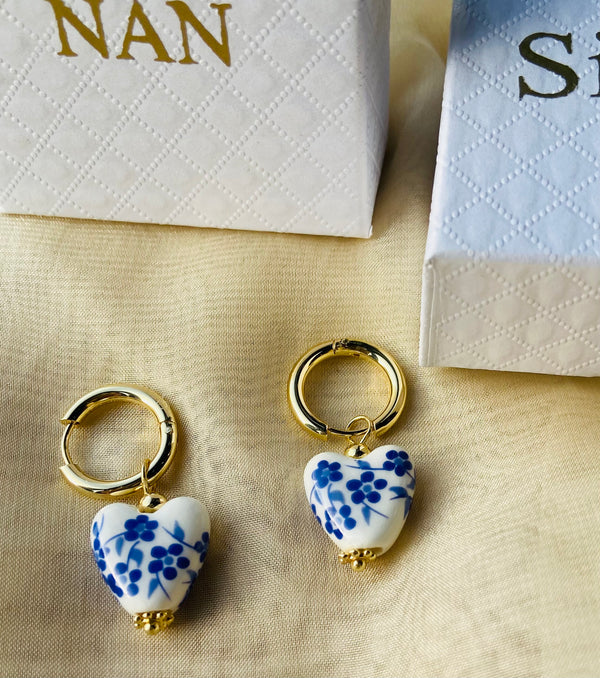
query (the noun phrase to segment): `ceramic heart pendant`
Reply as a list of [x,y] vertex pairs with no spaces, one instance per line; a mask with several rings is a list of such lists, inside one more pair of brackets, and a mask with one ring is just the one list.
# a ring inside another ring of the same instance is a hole
[[305,469],[304,478],[306,494],[316,519],[330,537],[341,549],[340,562],[350,562],[355,570],[363,569],[365,562],[386,552],[396,540],[409,513],[415,488],[415,472],[408,454],[397,446],[388,445],[379,447],[360,459],[354,459],[335,453],[322,453],[312,458]]
[[178,497],[167,502],[154,512],[142,514],[136,507],[121,503],[111,504],[99,511],[92,524],[91,540],[94,557],[105,581],[126,611],[135,616],[136,627],[152,632],[160,630],[170,624],[176,611],[188,592],[204,562],[209,544],[210,520],[206,508],[198,501],[189,497]]

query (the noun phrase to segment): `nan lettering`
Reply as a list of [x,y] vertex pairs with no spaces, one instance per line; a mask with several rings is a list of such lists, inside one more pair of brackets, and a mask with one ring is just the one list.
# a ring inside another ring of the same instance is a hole
[[[189,29],[195,31],[215,55],[227,66],[231,66],[231,58],[226,13],[233,5],[226,3],[211,3],[210,7],[216,10],[220,21],[221,35],[219,40],[205,27],[183,0],[170,0],[165,3],[176,15],[179,21],[182,39],[183,58],[179,60],[179,64],[197,64],[191,53],[189,41]],[[104,0],[84,0],[90,7],[95,25],[94,29],[85,24],[63,0],[44,0],[52,6],[56,19],[61,47],[58,55],[72,57],[78,56],[70,45],[67,25],[74,30],[94,49],[106,60],[110,57],[102,17],[101,6]],[[134,60],[131,50],[134,43],[148,44],[155,52],[155,61],[170,63],[175,62],[166,48],[158,32],[152,23],[139,0],[133,0],[128,16],[127,28],[123,39],[122,48],[116,58],[123,60]]]

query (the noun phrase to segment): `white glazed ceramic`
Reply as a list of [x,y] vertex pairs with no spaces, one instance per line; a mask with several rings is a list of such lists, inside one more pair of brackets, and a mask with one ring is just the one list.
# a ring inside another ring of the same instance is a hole
[[135,506],[119,503],[109,505],[98,512],[92,524],[91,539],[95,559],[105,581],[124,608],[131,614],[169,610],[175,612],[185,597],[203,564],[209,544],[210,520],[206,509],[198,500],[188,497],[180,497],[169,501],[153,513],[140,513]]
[[304,475],[305,489],[309,502],[318,522],[343,552],[359,549],[372,549],[378,556],[388,550],[397,538],[404,524],[411,506],[415,485],[414,469],[408,454],[396,445],[380,446],[358,461],[336,453],[322,453],[312,458],[307,465]]

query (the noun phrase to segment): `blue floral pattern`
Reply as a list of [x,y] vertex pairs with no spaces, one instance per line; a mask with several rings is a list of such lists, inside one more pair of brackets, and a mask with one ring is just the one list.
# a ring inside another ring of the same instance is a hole
[[365,500],[372,503],[376,503],[380,501],[381,495],[378,490],[382,490],[387,487],[388,483],[384,478],[379,478],[375,479],[375,475],[373,471],[365,471],[360,474],[360,479],[354,479],[347,481],[346,485],[347,489],[352,491],[351,499],[354,504],[363,504]]
[[409,459],[408,454],[403,451],[390,450],[386,454],[387,459],[383,464],[383,468],[387,470],[393,470],[397,476],[401,477],[412,470],[413,466]]
[[[123,521],[121,530],[109,535],[104,535],[104,514],[100,511],[92,526],[92,547],[95,560],[105,581],[117,598],[122,598],[125,593],[132,598],[139,595],[150,598],[159,588],[168,600],[171,599],[165,583],[175,580],[183,572],[187,572],[188,580],[182,583],[191,584],[197,576],[197,571],[206,558],[209,542],[209,532],[203,532],[201,539],[192,544],[187,542],[185,532],[176,519],[171,527],[167,527],[143,513]],[[107,558],[110,553],[113,560],[113,572],[109,573]],[[160,542],[150,547],[151,542]]]
[[102,529],[103,519],[100,525],[95,521],[92,528],[93,536],[92,546],[94,557],[104,580],[114,594],[120,599],[123,595],[123,590],[117,583],[113,574],[106,574],[107,565],[106,560],[106,556],[110,551],[110,547],[103,548],[100,541],[100,533]]
[[209,532],[204,532],[201,537],[201,540],[197,541],[194,546],[194,549],[199,553],[200,557],[200,563],[204,563],[207,554],[209,543]]
[[148,542],[154,541],[155,535],[155,531],[158,526],[158,521],[154,520],[150,520],[147,514],[141,514],[134,519],[130,519],[124,522],[125,532],[123,536],[126,541],[135,541],[138,539]]
[[340,471],[341,465],[339,462],[330,463],[325,460],[319,461],[317,469],[313,473],[313,478],[318,487],[322,488],[326,487],[329,482],[335,482],[341,480],[343,476],[342,472]]
[[413,466],[406,451],[394,448],[387,450],[383,461],[376,464],[367,457],[360,460],[354,460],[343,457],[341,462],[320,459],[310,475],[313,487],[307,486],[311,508],[317,520],[334,539],[341,540],[359,526],[370,525],[375,518],[383,521],[389,519],[385,507],[398,500],[404,503],[403,519],[410,511],[415,485],[415,476]]

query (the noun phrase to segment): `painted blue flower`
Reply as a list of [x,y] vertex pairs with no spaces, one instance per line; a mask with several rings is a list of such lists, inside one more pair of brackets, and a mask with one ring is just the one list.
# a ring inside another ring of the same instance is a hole
[[94,557],[99,568],[103,579],[115,595],[119,598],[123,596],[123,590],[118,584],[115,578],[112,574],[106,575],[105,573],[107,565],[105,558],[109,549],[102,547],[100,539],[100,533],[102,526],[100,526],[96,523],[94,523],[92,528],[94,537],[92,544]]
[[94,523],[92,528],[94,537],[92,544],[94,558],[101,572],[104,572],[106,568],[105,551],[102,547],[99,536],[100,529],[97,523]]
[[352,492],[351,497],[352,502],[356,504],[361,504],[366,500],[372,503],[380,502],[381,496],[377,490],[383,490],[387,485],[386,479],[375,479],[375,474],[371,471],[365,471],[361,474],[360,479],[355,479],[349,480],[346,484],[347,489]]
[[343,539],[343,533],[336,527],[335,527],[330,514],[329,511],[326,510],[324,515],[325,519],[324,527],[327,533],[332,535],[338,539]]
[[154,559],[148,564],[148,571],[152,574],[157,574],[161,572],[165,579],[170,580],[174,580],[177,576],[177,568],[182,569],[187,569],[191,563],[186,556],[181,555],[183,551],[183,546],[178,543],[174,543],[167,548],[160,546],[154,546],[151,551],[151,555]]
[[209,532],[204,532],[201,537],[201,540],[196,542],[194,545],[194,550],[200,554],[200,562],[203,563],[206,557],[208,549],[209,543]]
[[119,587],[113,575],[109,574],[107,577],[103,575],[103,579],[110,588],[113,593],[119,598],[123,596],[123,589]]
[[403,451],[390,450],[386,454],[387,459],[383,464],[383,469],[390,471],[394,471],[397,476],[401,477],[413,469],[413,465],[409,460],[408,454]]
[[339,462],[334,462],[330,464],[327,460],[322,460],[318,462],[317,468],[313,471],[312,478],[316,483],[317,487],[322,488],[326,487],[329,482],[334,482],[342,480],[344,474],[340,471],[341,465]]
[[125,588],[130,596],[136,596],[139,592],[138,582],[142,577],[142,572],[138,567],[128,572],[129,561],[125,562],[120,562],[116,564],[115,571],[118,576],[118,583]]
[[343,524],[344,528],[348,530],[352,530],[356,525],[356,521],[351,515],[351,507],[348,505],[343,505],[339,510],[339,514],[343,520]]
[[[325,529],[330,533],[334,533],[334,522],[348,530],[352,530],[356,525],[356,520],[351,515],[351,507],[347,505],[342,505],[338,511],[334,506],[330,506],[325,513]],[[323,525],[321,519],[317,513],[317,508],[315,504],[311,504],[311,508],[319,525]],[[342,536],[340,531],[339,535],[335,534],[339,539]],[[329,529],[327,526],[329,523]]]
[[[93,538],[92,543],[93,553],[104,580],[114,594],[119,598],[124,595],[124,589],[131,596],[136,596],[139,592],[138,582],[142,579],[142,572],[139,568],[145,555],[136,547],[143,532],[151,532],[154,539],[153,531],[158,525],[157,521],[148,521],[146,516],[146,520],[138,521],[134,519],[127,521],[125,525],[126,531],[113,536],[103,545],[100,538],[103,522],[99,525],[95,522],[92,527]],[[107,565],[105,556],[112,550],[107,544],[115,539],[115,551],[117,555],[121,555],[125,541],[134,541],[125,535],[130,531],[134,531],[136,535],[135,542],[130,545],[128,553],[124,561],[117,562],[114,569],[115,574],[106,574]],[[132,562],[135,569],[128,570]]]
[[126,520],[124,524],[125,530],[124,535],[123,535],[126,541],[135,541],[139,539],[143,541],[150,542],[154,540],[155,536],[154,532],[158,527],[158,521],[149,519],[148,515],[142,514],[134,518]]
[[127,586],[127,593],[131,596],[136,596],[139,592],[139,588],[138,583],[142,576],[142,571],[137,568],[129,571],[129,582],[130,582]]

